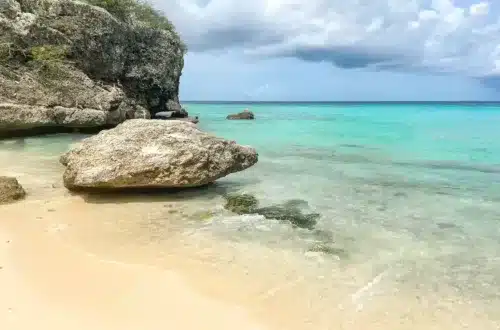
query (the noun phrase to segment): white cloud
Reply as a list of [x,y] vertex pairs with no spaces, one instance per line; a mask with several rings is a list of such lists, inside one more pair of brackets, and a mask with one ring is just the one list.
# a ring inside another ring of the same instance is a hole
[[481,3],[474,4],[470,6],[469,11],[471,15],[487,15],[489,10],[489,3],[485,2],[479,2]]
[[471,1],[461,7],[451,0],[253,0],[249,1],[235,0],[205,0],[201,5],[199,0],[156,0],[156,4],[172,19],[192,50],[199,51],[233,48],[243,48],[247,54],[265,56],[292,56],[311,61],[330,61],[338,66],[347,68],[370,67],[388,70],[427,70],[441,72],[454,72],[479,77],[498,74],[500,35],[500,21],[495,16],[488,2]]

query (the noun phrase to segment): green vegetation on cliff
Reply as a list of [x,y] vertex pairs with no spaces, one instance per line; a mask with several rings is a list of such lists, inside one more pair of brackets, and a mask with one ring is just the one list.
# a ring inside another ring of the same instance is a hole
[[67,55],[68,51],[67,47],[62,46],[48,45],[41,46],[36,46],[31,48],[31,60],[42,63],[56,63],[64,61]]
[[136,6],[138,5],[138,2],[134,0],[84,0],[88,3],[105,9],[114,16],[118,19],[125,21],[129,19],[134,11]]
[[[84,0],[88,3],[105,9],[115,17],[120,20],[126,22],[134,19],[146,25],[147,27],[172,32],[177,35],[174,25],[171,22],[162,12],[154,8],[151,4],[146,1],[138,0]],[[187,46],[179,39],[182,48],[184,53],[187,52]]]

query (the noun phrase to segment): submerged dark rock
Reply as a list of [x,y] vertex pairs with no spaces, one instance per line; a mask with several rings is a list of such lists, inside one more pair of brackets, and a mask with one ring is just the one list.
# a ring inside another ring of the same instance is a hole
[[256,210],[258,206],[258,202],[257,198],[252,195],[248,194],[241,194],[239,195],[229,195],[225,196],[226,199],[226,203],[224,207],[228,210],[237,214],[252,214]]
[[290,222],[293,225],[301,228],[312,229],[317,224],[317,220],[321,215],[317,213],[303,214],[301,210],[297,208],[291,207],[286,207],[282,205],[275,205],[273,206],[265,207],[256,209],[254,213],[262,215],[269,219],[273,219]]
[[237,214],[258,214],[263,216],[268,219],[274,219],[291,223],[293,226],[312,230],[316,224],[320,216],[318,213],[314,213],[304,214],[299,206],[307,205],[307,202],[300,200],[291,200],[281,204],[264,207],[260,207],[257,199],[253,195],[247,194],[241,194],[239,195],[230,195],[226,196],[226,203],[225,208]]

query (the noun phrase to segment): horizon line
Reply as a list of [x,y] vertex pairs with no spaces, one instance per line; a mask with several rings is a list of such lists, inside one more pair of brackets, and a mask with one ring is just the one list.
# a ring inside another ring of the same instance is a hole
[[472,100],[452,101],[448,101],[444,100],[440,101],[433,100],[427,101],[255,101],[233,100],[188,100],[182,101],[181,99],[180,103],[196,103],[205,104],[209,103],[216,104],[253,104],[257,103],[272,104],[451,104],[455,105],[478,104],[483,104],[500,105],[500,100],[496,101]]

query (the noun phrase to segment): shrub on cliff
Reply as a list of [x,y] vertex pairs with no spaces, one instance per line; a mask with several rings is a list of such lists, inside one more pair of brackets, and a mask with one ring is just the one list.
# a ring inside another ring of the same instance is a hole
[[134,0],[87,0],[85,1],[93,5],[98,6],[105,9],[114,16],[118,19],[125,21],[130,17],[134,10],[134,8],[138,3]]
[[32,66],[39,74],[40,82],[44,84],[53,84],[55,79],[59,87],[59,80],[67,78],[65,70],[67,70],[63,64],[68,63],[67,59],[68,53],[68,47],[57,45],[42,45],[40,46],[35,46],[31,48],[28,60],[33,66]]
[[[176,35],[175,27],[165,15],[160,11],[152,7],[152,5],[145,1],[139,0],[85,0],[92,5],[98,6],[106,10],[118,19],[125,22],[134,19],[153,29],[158,29],[172,32]],[[181,47],[185,53],[187,50],[186,45],[181,42]]]
[[42,46],[36,46],[31,48],[31,57],[33,61],[45,63],[49,63],[62,62],[66,57],[68,52],[67,47],[62,46],[48,45],[44,45]]
[[5,42],[1,43],[0,44],[0,63],[2,63],[6,62],[13,56],[13,52],[14,52],[12,48],[13,47],[13,43]]

